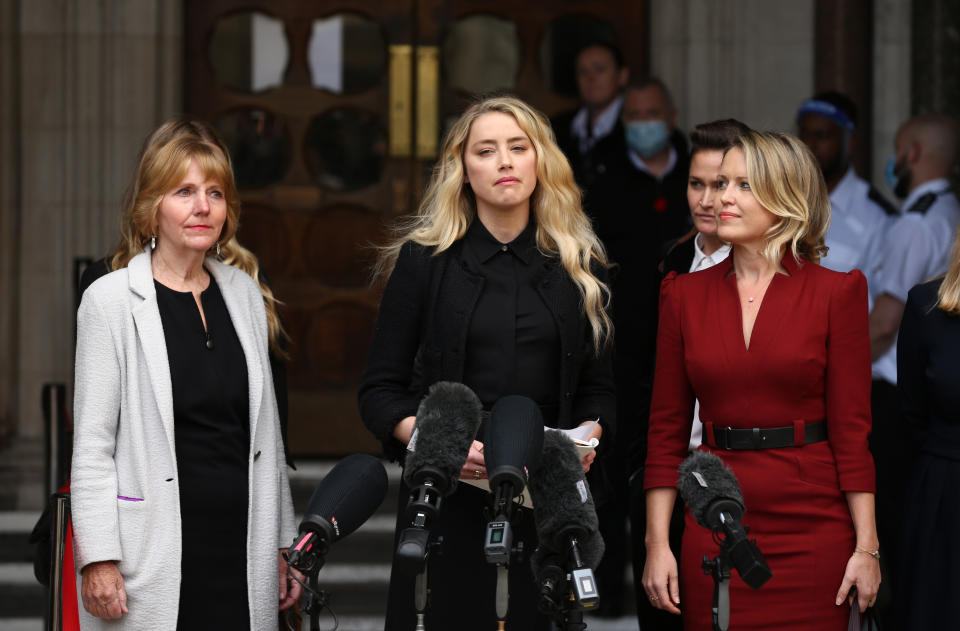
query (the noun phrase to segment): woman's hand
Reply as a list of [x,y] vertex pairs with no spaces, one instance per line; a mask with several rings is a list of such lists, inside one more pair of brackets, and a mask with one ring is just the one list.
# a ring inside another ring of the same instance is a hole
[[485,479],[487,474],[483,452],[484,445],[481,442],[474,440],[469,450],[467,458],[461,470],[460,479]]
[[654,607],[675,614],[680,614],[679,601],[678,567],[675,557],[667,544],[660,544],[647,547],[647,556],[642,578],[642,584],[649,600]]
[[284,555],[288,549],[284,548],[279,550],[279,609],[282,611],[294,605],[300,598],[302,591],[302,586],[288,574],[288,570],[302,581],[306,579],[302,574],[294,569],[289,567]]
[[128,612],[126,605],[126,596],[123,579],[115,561],[103,561],[89,564],[82,569],[81,593],[84,607],[92,616],[108,619],[117,619]]
[[416,416],[408,416],[401,420],[394,428],[392,434],[394,438],[395,438],[405,445],[409,444],[415,424]]
[[849,605],[853,604],[853,596],[850,592],[852,587],[856,587],[856,595],[861,613],[875,603],[881,579],[879,560],[864,552],[858,551],[853,553],[847,563],[844,575],[836,599],[836,605],[840,606],[846,598]]
[[[602,435],[603,428],[600,423],[592,420],[582,422],[580,425],[581,426],[593,423],[593,427],[591,433],[586,440],[589,442],[592,438],[596,438],[599,441]],[[590,469],[596,457],[596,450],[594,449],[585,455],[582,461],[582,465],[584,473],[587,473]]]

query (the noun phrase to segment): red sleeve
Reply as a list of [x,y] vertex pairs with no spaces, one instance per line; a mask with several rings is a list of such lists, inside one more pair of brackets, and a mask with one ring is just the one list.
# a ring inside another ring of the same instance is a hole
[[655,374],[648,435],[648,452],[645,469],[644,489],[676,486],[678,477],[677,469],[687,453],[694,407],[694,394],[686,373],[681,302],[682,292],[676,281],[676,272],[670,272],[661,285],[660,311]]
[[836,460],[840,487],[844,491],[875,492],[875,469],[872,457],[868,449],[868,438],[871,428],[871,368],[866,279],[858,269],[847,274],[835,285],[830,303],[827,343],[826,390],[826,417],[829,441]]

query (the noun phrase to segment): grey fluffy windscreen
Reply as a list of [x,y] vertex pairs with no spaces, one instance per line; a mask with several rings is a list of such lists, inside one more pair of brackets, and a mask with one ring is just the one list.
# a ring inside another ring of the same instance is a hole
[[698,524],[705,527],[710,527],[706,522],[705,514],[710,504],[715,500],[723,498],[735,500],[742,508],[744,501],[736,476],[717,455],[704,451],[696,451],[679,466],[678,488],[682,497]]
[[584,475],[580,458],[572,441],[562,433],[554,431],[545,431],[543,441],[543,450],[537,467],[531,471],[528,487],[534,503],[534,517],[540,544],[556,551],[565,551],[567,543],[564,538],[572,534],[580,540],[581,554],[586,565],[595,568],[603,552],[603,540],[597,531],[598,523],[594,501]]
[[414,451],[408,455],[404,469],[404,480],[409,484],[413,484],[413,477],[426,466],[441,472],[444,479],[449,485],[448,494],[455,489],[459,474],[480,425],[482,405],[474,392],[467,386],[454,382],[438,382],[432,385],[417,410],[416,423],[417,438]]

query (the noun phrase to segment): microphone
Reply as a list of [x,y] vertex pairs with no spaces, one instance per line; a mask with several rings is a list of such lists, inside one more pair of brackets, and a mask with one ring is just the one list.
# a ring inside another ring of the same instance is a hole
[[312,497],[299,527],[299,532],[288,553],[288,564],[301,572],[309,573],[322,567],[325,556],[332,544],[352,533],[374,513],[383,501],[387,490],[387,475],[381,462],[375,457],[364,454],[353,454],[338,462],[319,484]]
[[678,488],[682,497],[699,525],[725,535],[721,544],[721,553],[727,555],[741,577],[751,588],[758,589],[773,575],[756,543],[749,539],[742,521],[745,510],[743,496],[735,475],[716,454],[704,451],[696,451],[685,460],[679,468]]
[[407,455],[403,476],[411,490],[405,513],[411,525],[402,531],[396,551],[396,557],[401,567],[418,573],[426,558],[429,538],[429,527],[442,505],[442,498],[451,495],[456,488],[461,470],[480,425],[482,404],[470,388],[460,383],[438,382],[432,385],[417,410],[413,441],[414,450]]
[[[569,605],[568,591],[579,608],[591,608],[600,601],[593,571],[602,559],[605,547],[602,537],[598,531],[598,520],[593,499],[575,445],[566,435],[557,431],[546,431],[543,440],[543,449],[538,466],[531,471],[529,488],[534,504],[534,514],[539,545],[531,560],[532,569],[541,593],[540,610],[545,613],[553,613]],[[557,580],[559,567],[563,580]]]
[[510,521],[513,510],[513,500],[523,492],[527,481],[527,470],[536,466],[541,452],[544,434],[542,415],[538,406],[531,398],[517,395],[510,395],[500,399],[494,404],[485,427],[484,438],[484,455],[490,489],[493,494],[493,521],[488,523],[485,540],[484,551],[488,563],[499,565],[508,565],[512,548],[513,536]]

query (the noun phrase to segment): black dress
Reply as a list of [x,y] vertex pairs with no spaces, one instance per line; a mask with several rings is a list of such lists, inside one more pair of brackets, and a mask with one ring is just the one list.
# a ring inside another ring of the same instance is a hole
[[[538,403],[547,425],[556,426],[560,357],[559,332],[551,314],[534,286],[545,257],[535,249],[533,221],[511,244],[500,244],[478,220],[473,222],[464,239],[464,257],[483,276],[484,282],[467,329],[463,382],[472,389],[488,411],[499,398],[513,393],[530,397]],[[487,563],[483,553],[483,540],[488,519],[483,512],[489,501],[488,492],[460,483],[453,495],[445,499],[443,507],[431,528],[431,535],[444,538],[441,555],[431,556],[428,569],[431,598],[426,617],[426,628],[487,631],[496,628],[496,567]],[[512,561],[509,571],[509,605],[506,628],[530,631],[549,628],[549,621],[536,611],[537,593],[528,558],[523,562]],[[414,589],[413,579],[395,570],[391,577],[386,623],[386,630],[409,631],[415,626]],[[536,548],[537,540],[532,511],[519,507],[512,520],[515,542],[522,541],[528,554]],[[402,513],[409,491],[403,484],[397,532],[410,525]],[[482,441],[483,426],[477,436]]]
[[[941,279],[915,286],[909,293],[898,339],[898,383],[907,439],[900,444],[916,447],[918,454],[908,482],[908,504],[903,507],[904,523],[895,601],[898,621],[892,628],[905,629],[949,629],[960,625],[960,540],[957,533],[960,520],[960,372],[960,318],[935,307]],[[905,462],[910,462],[910,453],[904,453]]]
[[182,537],[181,583],[178,630],[216,628],[249,629],[249,617],[246,566],[247,544],[248,466],[250,444],[247,370],[245,356],[216,282],[211,275],[209,287],[200,294],[207,325],[206,332],[193,294],[174,291],[155,281],[158,303],[168,355],[173,393],[176,456],[178,465]]

